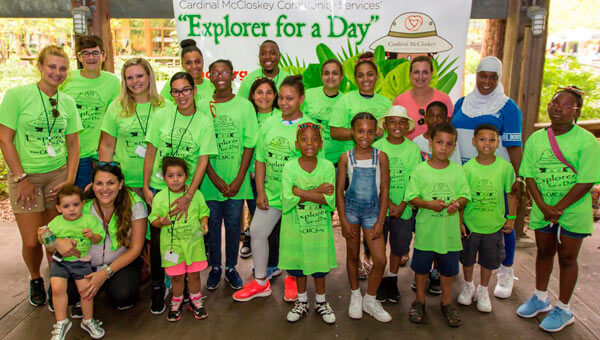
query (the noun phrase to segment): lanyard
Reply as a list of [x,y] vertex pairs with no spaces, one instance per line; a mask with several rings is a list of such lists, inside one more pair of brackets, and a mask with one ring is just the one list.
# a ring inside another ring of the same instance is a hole
[[[109,231],[108,226],[110,222],[110,219],[112,219],[112,214],[111,216],[108,221],[109,222],[106,221],[104,212],[101,207],[97,199],[94,199],[94,206],[97,206],[101,216],[102,221],[105,231],[106,234],[109,234]],[[102,260],[101,264],[104,265],[105,263],[106,240],[103,243]],[[111,239],[111,243],[112,242],[116,241]],[[110,234],[109,237],[110,239]]]
[[146,123],[145,128],[143,127],[139,116],[137,112],[137,106],[136,104],[135,114],[139,124],[140,128],[141,128],[145,138],[147,130],[149,119],[150,121],[150,116],[152,108],[152,104],[150,103],[149,109],[148,112],[147,119]]
[[[183,138],[189,127],[195,115],[193,113],[192,117],[188,123],[179,140],[178,146],[177,147],[172,154],[172,155],[176,155],[177,154],[182,142]],[[173,134],[175,126],[176,119],[178,114],[177,107],[175,110],[175,114],[172,127],[171,134],[171,145],[172,151],[174,146],[173,139]]]
[[[174,235],[175,219],[170,216],[171,225],[170,236],[170,246],[171,252],[173,249],[173,241]],[[170,189],[167,188],[168,198],[168,204],[169,210],[171,206]]]
[[[52,142],[51,141],[51,133],[55,125],[56,121],[56,117],[55,116],[53,121],[52,126],[50,126],[49,119],[45,104],[40,88],[36,85],[37,86],[41,101],[43,106],[46,119],[47,123],[48,133],[48,143]],[[58,92],[57,90],[56,99],[57,104],[56,107],[58,108],[59,99]]]

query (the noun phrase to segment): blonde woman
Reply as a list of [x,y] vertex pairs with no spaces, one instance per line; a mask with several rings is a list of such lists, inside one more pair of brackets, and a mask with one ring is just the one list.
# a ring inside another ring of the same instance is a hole
[[42,247],[37,238],[37,229],[46,224],[56,216],[56,195],[63,186],[74,183],[78,166],[80,149],[78,132],[83,128],[74,100],[63,92],[58,91],[58,87],[66,78],[69,66],[68,55],[57,45],[50,45],[42,49],[37,58],[37,66],[41,79],[36,83],[12,88],[7,91],[0,106],[0,147],[9,169],[8,180],[10,202],[22,239],[22,255],[30,275],[30,303],[35,306],[43,306],[47,300],[40,268],[43,257]]

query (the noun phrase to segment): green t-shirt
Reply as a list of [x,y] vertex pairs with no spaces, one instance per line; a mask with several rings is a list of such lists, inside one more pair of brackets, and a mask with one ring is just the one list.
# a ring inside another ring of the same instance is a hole
[[73,221],[66,221],[62,215],[56,216],[48,225],[49,230],[58,238],[63,239],[72,239],[77,242],[76,247],[81,253],[81,257],[73,256],[65,257],[63,261],[90,261],[88,254],[92,244],[89,238],[84,237],[82,231],[87,228],[91,229],[94,234],[99,234],[103,237],[99,243],[103,242],[105,235],[105,231],[101,223],[93,216],[84,213],[81,217]]
[[203,111],[202,107],[198,107],[198,111],[194,114],[190,116],[185,116],[179,113],[175,106],[167,106],[157,110],[150,121],[146,138],[146,142],[151,143],[157,150],[150,182],[150,186],[155,189],[160,190],[166,188],[162,175],[161,166],[163,156],[170,156],[179,157],[185,160],[188,166],[189,174],[186,184],[190,183],[193,177],[199,157],[203,155],[213,155],[217,154],[217,145],[212,121],[207,117],[208,114]]
[[[208,100],[212,99],[212,96],[214,92],[214,86],[209,80],[205,78],[201,84],[196,84],[197,92],[194,98],[197,104],[201,99]],[[160,93],[163,98],[175,105],[175,101],[170,92],[171,88],[170,81],[167,81],[164,86]]]
[[[262,131],[262,126],[265,121],[269,118],[274,115],[281,117],[281,113],[282,114],[280,110],[276,108],[274,108],[272,112],[266,113],[261,113],[257,112],[256,115],[257,115],[258,125],[259,134],[260,136],[260,131]],[[255,151],[252,158],[249,169],[249,173],[254,173],[255,171],[256,149]]]
[[[265,77],[261,68],[258,69],[253,71],[245,76],[237,92],[237,95],[245,99],[249,99],[250,88],[256,79],[259,78]],[[280,68],[278,74],[272,79],[278,90],[285,78],[289,76],[290,74]]]
[[[160,233],[160,246],[162,258],[162,267],[169,267],[174,266],[185,261],[186,265],[190,265],[194,262],[206,261],[206,254],[204,242],[204,236],[201,225],[201,218],[209,215],[209,209],[201,192],[197,190],[189,206],[187,218],[183,217],[175,221],[174,224],[163,226]],[[171,193],[167,188],[157,193],[153,199],[152,210],[148,218],[150,223],[154,222],[159,216],[163,217],[169,213],[171,203],[180,197],[186,192],[176,193]],[[166,252],[171,250],[178,255],[178,259],[176,263],[165,259]]]
[[[126,185],[130,187],[139,188],[143,186],[143,172],[139,169],[143,169],[146,146],[146,134],[148,130],[150,118],[154,116],[159,108],[152,106],[150,102],[140,104],[136,104],[134,114],[128,117],[123,116],[123,110],[120,102],[115,101],[108,108],[102,121],[101,130],[116,139],[114,160],[120,163],[124,176],[124,181]],[[173,111],[175,106],[166,101],[162,108],[166,107]]]
[[332,139],[329,124],[335,104],[344,96],[340,93],[335,97],[328,97],[323,91],[323,87],[322,87],[312,88],[307,90],[305,96],[305,100],[302,106],[302,111],[317,123],[322,125],[323,146],[325,158],[337,165],[340,155],[346,151],[344,142]]
[[331,212],[335,210],[335,195],[324,195],[327,205],[323,205],[309,201],[299,204],[300,197],[293,194],[293,186],[305,190],[311,190],[326,182],[335,186],[335,168],[331,162],[322,158],[318,158],[317,165],[312,172],[306,172],[300,165],[297,159],[291,160],[284,166],[282,176],[282,203],[283,211],[281,225],[279,262],[278,267],[285,270],[302,270],[306,276],[318,272],[329,272],[331,268],[336,268],[337,264],[331,218]]
[[473,232],[481,234],[491,234],[500,230],[506,221],[505,214],[505,193],[510,193],[513,184],[515,180],[515,175],[512,165],[507,161],[500,157],[496,157],[496,159],[491,165],[481,165],[474,157],[463,166],[471,192],[471,199],[466,206],[463,215],[463,219],[466,226]]
[[[558,145],[565,159],[577,170],[577,174],[557,159],[551,148],[546,130],[539,130],[532,134],[526,142],[523,159],[519,172],[521,176],[534,179],[541,193],[545,203],[553,206],[559,202],[576,183],[600,183],[600,145],[593,135],[579,126],[575,126],[565,134],[556,137]],[[593,216],[590,193],[586,193],[582,198],[565,209],[558,221],[560,225],[570,232],[590,234],[593,230]],[[533,230],[541,228],[551,223],[544,220],[543,214],[534,202],[530,217],[529,226]]]
[[[382,138],[372,144],[374,147],[386,153],[389,161],[390,179],[390,183],[389,196],[394,204],[399,205],[403,201],[407,184],[415,168],[421,161],[420,151],[418,146],[413,142],[406,138],[400,145],[391,144],[386,138]],[[408,206],[400,217],[404,219],[410,219],[412,215],[412,209]]]
[[[351,122],[354,116],[360,112],[368,112],[374,115],[376,119],[378,119],[386,114],[387,110],[392,106],[392,101],[389,99],[377,93],[372,97],[364,97],[357,90],[346,93],[335,105],[329,123],[329,127],[334,127],[351,128]],[[345,148],[343,150],[344,152],[350,150],[354,145],[353,141],[344,141]]]
[[292,125],[288,125],[282,122],[281,116],[272,116],[263,124],[257,145],[256,152],[256,160],[265,164],[266,169],[265,176],[265,191],[268,201],[269,206],[277,209],[281,209],[281,191],[282,173],[284,165],[291,159],[299,157],[300,153],[295,146],[297,126],[302,123],[313,122],[304,114],[299,121]]
[[[440,199],[448,203],[461,197],[470,200],[470,191],[464,171],[461,166],[453,162],[443,169],[434,169],[426,161],[417,165],[409,181],[405,196],[407,202],[417,197],[427,201]],[[450,251],[462,251],[459,211],[449,215],[446,208],[439,213],[429,209],[419,209],[416,218],[414,248],[424,251],[433,251],[440,254],[445,254]]]
[[95,156],[98,149],[100,134],[100,127],[103,115],[112,101],[119,95],[120,89],[120,81],[117,76],[109,72],[101,71],[100,76],[94,79],[89,79],[81,76],[81,70],[74,70],[69,73],[69,77],[60,87],[61,90],[71,96],[75,101],[81,120],[83,128],[79,133],[80,145],[80,154],[81,158]]
[[65,165],[67,160],[66,135],[76,133],[82,129],[82,124],[74,100],[66,94],[60,91],[53,98],[58,98],[57,108],[60,114],[57,118],[53,117],[52,108],[48,96],[43,92],[38,90],[37,84],[30,84],[9,89],[5,94],[0,107],[0,124],[5,126],[15,131],[14,144],[24,171],[28,173],[48,173]]
[[[227,102],[223,103],[212,103],[214,108],[212,112],[215,116],[210,115],[209,117],[213,122],[218,150],[218,154],[210,157],[210,164],[221,179],[228,184],[236,178],[241,166],[242,156],[245,148],[251,149],[255,148],[258,136],[258,125],[255,111],[253,105],[247,100],[237,96]],[[224,201],[230,199],[249,199],[253,198],[253,194],[250,184],[249,174],[246,172],[244,180],[237,195],[230,198],[224,196],[215,186],[211,180],[207,178],[202,182],[201,190],[207,200]]]

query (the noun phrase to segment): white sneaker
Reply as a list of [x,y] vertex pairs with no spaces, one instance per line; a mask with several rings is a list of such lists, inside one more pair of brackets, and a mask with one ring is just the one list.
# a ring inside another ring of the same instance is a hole
[[308,302],[302,302],[298,300],[296,300],[294,304],[294,306],[287,315],[287,321],[290,322],[296,322],[300,320],[303,316],[307,315],[308,311]]
[[66,336],[72,325],[72,323],[69,319],[65,319],[54,324],[51,333],[51,340],[64,340]]
[[363,303],[362,307],[363,311],[367,313],[373,317],[377,320],[381,322],[390,322],[392,319],[391,315],[383,309],[381,302],[374,298],[372,299],[363,299]]
[[96,339],[101,339],[105,334],[105,330],[100,326],[102,326],[102,322],[98,320],[96,320],[92,318],[93,319],[86,320],[82,320],[82,321],[80,325],[82,329],[88,332],[91,338]]
[[363,315],[363,308],[362,310],[363,299],[362,295],[358,294],[351,294],[351,297],[348,310],[349,317],[353,319],[361,319]]
[[322,303],[316,303],[316,312],[321,315],[322,318],[325,323],[329,324],[333,324],[336,322],[336,318],[333,310],[330,306],[328,302],[324,302]]
[[492,311],[492,307],[489,294],[487,287],[484,289],[483,287],[479,286],[476,293],[474,298],[477,303],[477,309],[481,312],[483,312],[488,313]]
[[463,288],[459,296],[458,297],[457,302],[462,305],[467,305],[465,306],[471,305],[472,302],[475,295],[475,287],[473,283],[471,282],[472,283],[465,282],[463,286]]
[[510,297],[512,293],[514,282],[514,271],[512,267],[501,266],[497,273],[498,280],[494,290],[494,295],[498,298],[506,299]]

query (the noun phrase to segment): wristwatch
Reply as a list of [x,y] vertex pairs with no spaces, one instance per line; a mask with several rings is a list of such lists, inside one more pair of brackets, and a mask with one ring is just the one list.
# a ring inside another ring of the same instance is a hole
[[24,173],[18,176],[13,176],[13,181],[14,183],[18,183],[20,182],[28,176],[28,174],[26,173]]
[[111,266],[109,266],[105,268],[106,271],[109,279],[113,277],[115,273],[114,273],[110,267]]
[[522,183],[524,183],[525,180],[523,176],[516,176],[516,181]]

